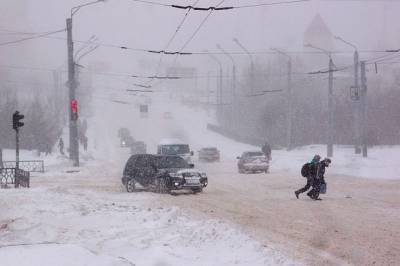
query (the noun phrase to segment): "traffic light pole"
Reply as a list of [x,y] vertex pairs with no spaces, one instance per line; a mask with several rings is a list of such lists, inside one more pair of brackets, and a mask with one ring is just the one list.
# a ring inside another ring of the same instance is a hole
[[68,102],[69,110],[69,154],[70,158],[73,162],[73,166],[79,166],[79,145],[78,138],[77,121],[74,116],[72,112],[71,103],[76,100],[75,97],[76,93],[75,92],[77,85],[75,78],[75,65],[73,55],[73,50],[72,27],[72,17],[66,20],[67,30],[67,35],[68,57],[68,76],[69,98],[69,104]]
[[19,169],[19,129],[16,129],[16,169]]
[[333,122],[334,124],[333,109],[333,71],[334,65],[331,57],[329,57],[329,73],[328,94],[328,129],[327,152],[327,157],[333,157],[333,152],[334,132],[334,127]]
[[365,159],[368,155],[367,140],[367,88],[366,67],[366,62],[362,60],[361,65],[361,111],[362,137],[362,155]]

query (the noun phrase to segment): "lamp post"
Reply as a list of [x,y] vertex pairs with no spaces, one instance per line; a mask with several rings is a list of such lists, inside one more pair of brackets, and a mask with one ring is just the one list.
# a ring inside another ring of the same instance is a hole
[[75,68],[74,55],[73,51],[74,47],[72,33],[73,22],[72,24],[73,17],[80,9],[84,7],[106,1],[104,0],[98,0],[73,7],[71,9],[70,13],[70,17],[66,19],[67,37],[68,59],[68,82],[67,82],[69,90],[69,104],[68,102],[70,116],[69,123],[69,156],[72,161],[74,166],[79,166],[79,143],[78,138],[77,117],[77,113],[75,114],[73,113],[73,109],[77,112],[77,108],[73,108],[71,107],[73,106],[77,107],[76,94],[77,83],[75,77]]
[[236,98],[236,64],[234,59],[231,54],[230,54],[223,49],[218,43],[217,45],[216,45],[219,50],[231,60],[232,64],[232,83],[230,97],[231,99],[230,104],[229,127],[232,131],[235,124],[233,122],[233,118],[237,116],[234,113],[234,102]]
[[[222,81],[223,71],[222,64],[218,58],[212,54],[208,54],[210,58],[212,58],[219,66],[219,77],[218,82],[219,80],[218,86],[218,90],[217,103],[220,107],[222,104],[223,100],[223,96],[222,87],[223,83]],[[208,52],[208,50],[204,50],[204,52]]]
[[[360,109],[361,109],[360,103],[361,102],[356,99],[358,101],[355,101],[354,116],[355,124],[354,122],[355,143],[354,147],[355,149],[355,153],[360,155],[361,151],[361,136],[360,113],[361,113]],[[334,38],[344,43],[353,48],[354,48],[354,56],[353,54],[354,62],[354,86],[357,91],[359,87],[359,55],[357,47],[353,44],[345,40],[338,36],[335,36]]]
[[254,92],[254,61],[252,56],[250,52],[241,44],[237,38],[233,38],[233,40],[249,57],[251,63],[250,76],[250,84],[251,90],[250,94],[252,95]]
[[292,58],[286,53],[276,48],[271,48],[271,50],[288,58],[287,67],[287,100],[286,121],[286,125],[287,123],[286,130],[286,144],[287,150],[290,150],[292,147],[292,94],[291,82],[292,76]]
[[306,44],[305,47],[309,47],[323,52],[324,54],[328,56],[329,59],[328,68],[329,77],[328,82],[328,127],[327,138],[328,136],[327,143],[327,156],[329,157],[333,157],[333,137],[334,139],[333,132],[334,128],[333,123],[333,72],[334,66],[330,51],[324,49],[319,47],[317,47],[311,44]]
[[231,60],[232,64],[232,80],[231,95],[232,99],[234,99],[236,95],[236,64],[234,59],[231,54],[230,54],[223,49],[219,44],[216,44],[217,48]]

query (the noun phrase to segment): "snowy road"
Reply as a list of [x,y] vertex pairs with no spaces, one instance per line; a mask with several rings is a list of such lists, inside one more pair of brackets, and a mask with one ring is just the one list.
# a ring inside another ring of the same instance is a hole
[[[33,176],[31,189],[1,190],[0,233],[0,261],[2,266],[21,265],[158,265],[291,265],[295,264],[318,265],[397,265],[400,260],[400,180],[376,180],[373,173],[368,175],[370,179],[365,179],[341,175],[340,171],[349,172],[349,158],[340,156],[327,171],[328,193],[321,202],[311,201],[303,195],[299,200],[294,197],[293,191],[304,185],[305,181],[297,172],[301,164],[317,151],[313,148],[286,153],[274,150],[271,174],[238,174],[235,159],[242,151],[256,148],[248,145],[237,143],[205,130],[205,118],[193,111],[172,112],[174,118],[167,120],[162,118],[163,112],[171,109],[160,104],[153,107],[149,118],[141,119],[135,111],[130,118],[118,115],[130,111],[131,106],[119,105],[110,112],[103,110],[89,125],[90,148],[88,153],[82,153],[82,165],[79,172],[67,173],[71,168],[68,161],[52,157],[48,162],[47,173]],[[221,149],[222,159],[220,163],[201,164],[196,161],[196,168],[206,171],[209,177],[209,186],[200,194],[161,195],[148,192],[126,193],[120,182],[123,166],[129,155],[127,150],[118,147],[117,129],[125,126],[129,127],[135,138],[147,142],[150,153],[154,152],[157,142],[163,137],[178,136],[188,141],[195,152],[201,146],[214,145]],[[398,171],[397,167],[392,167],[391,176],[396,178]],[[370,162],[379,164],[372,153]]]
[[141,193],[129,194],[124,191],[120,183],[120,169],[112,166],[110,171],[99,172],[102,166],[97,163],[87,165],[83,172],[67,174],[62,168],[50,175],[33,177],[31,189],[10,189],[1,191],[2,209],[0,216],[0,260],[2,266],[17,265],[169,265],[294,265],[291,261],[270,246],[266,247],[245,234],[237,227],[220,219],[193,218],[191,212],[172,205],[166,206],[163,201],[174,196],[149,193]]
[[[293,190],[303,185],[304,179],[283,173],[245,175],[236,173],[235,162],[229,160],[219,163],[199,164],[199,168],[206,169],[209,175],[210,185],[200,194],[161,195],[148,192],[130,194],[125,192],[120,183],[121,164],[102,169],[99,162],[88,163],[82,172],[67,174],[62,167],[47,175],[34,177],[31,190],[2,190],[2,211],[0,217],[0,258],[10,263],[1,265],[16,265],[15,254],[24,254],[18,257],[18,265],[55,265],[54,260],[58,258],[57,265],[116,265],[183,265],[288,265],[293,261],[310,265],[396,265],[400,255],[399,199],[400,183],[396,181],[376,181],[364,179],[354,179],[350,181],[345,177],[328,175],[329,192],[320,203],[311,201],[304,196],[297,200],[293,194]],[[71,264],[71,260],[59,258],[77,256],[76,264]],[[126,151],[121,149],[121,157],[126,157]]]
[[211,164],[203,167],[208,169],[210,185],[203,194],[193,197],[179,196],[162,198],[165,206],[172,205],[193,209],[208,217],[225,219],[242,226],[246,232],[267,245],[271,243],[286,251],[286,255],[297,261],[302,261],[309,265],[342,265],[346,264],[361,265],[396,265],[400,258],[400,181],[385,181],[361,179],[350,179],[346,177],[327,175],[329,190],[327,195],[323,195],[324,200],[320,202],[311,201],[304,195],[299,199],[295,198],[293,191],[304,185],[305,180],[298,176],[292,176],[282,172],[276,172],[268,175],[264,174],[237,174],[234,162],[228,162],[220,164]]

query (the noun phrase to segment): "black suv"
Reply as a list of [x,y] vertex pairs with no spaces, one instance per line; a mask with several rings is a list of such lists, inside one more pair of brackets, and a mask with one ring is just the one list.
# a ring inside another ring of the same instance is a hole
[[136,189],[138,184],[142,187],[149,190],[161,193],[168,193],[172,190],[188,189],[194,192],[194,193],[201,192],[203,188],[207,186],[208,182],[206,174],[192,168],[195,166],[193,164],[189,164],[182,158],[178,156],[157,155],[145,154],[137,154],[131,156],[126,163],[123,173],[122,182],[128,192],[134,192]]

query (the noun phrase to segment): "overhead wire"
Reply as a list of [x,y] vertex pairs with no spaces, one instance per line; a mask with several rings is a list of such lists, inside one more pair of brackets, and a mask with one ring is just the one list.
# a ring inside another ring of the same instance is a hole
[[251,4],[238,6],[234,6],[231,8],[235,9],[250,8],[254,7],[271,6],[275,5],[292,4],[306,2],[310,2],[313,0],[293,0],[291,1],[285,1],[273,2],[267,3]]
[[[160,59],[156,68],[156,74],[154,75],[158,75],[159,74],[159,70],[161,66],[163,57],[164,54],[168,54],[164,51],[168,49],[170,45],[176,37],[178,33],[181,29],[187,18],[190,12],[190,10],[188,10],[185,14],[180,22],[177,27],[175,31],[164,47],[165,48],[161,51],[160,52],[161,54]],[[196,5],[199,1],[200,0],[195,0],[193,4],[194,5]],[[177,54],[175,53],[168,53],[169,54]],[[150,51],[153,52],[155,51]],[[180,52],[176,52],[178,53]]]
[[0,43],[0,46],[3,46],[18,43],[34,39],[42,38],[47,36],[62,32],[66,31],[65,27],[64,29],[48,32],[36,35],[30,37],[22,38],[17,40]]

